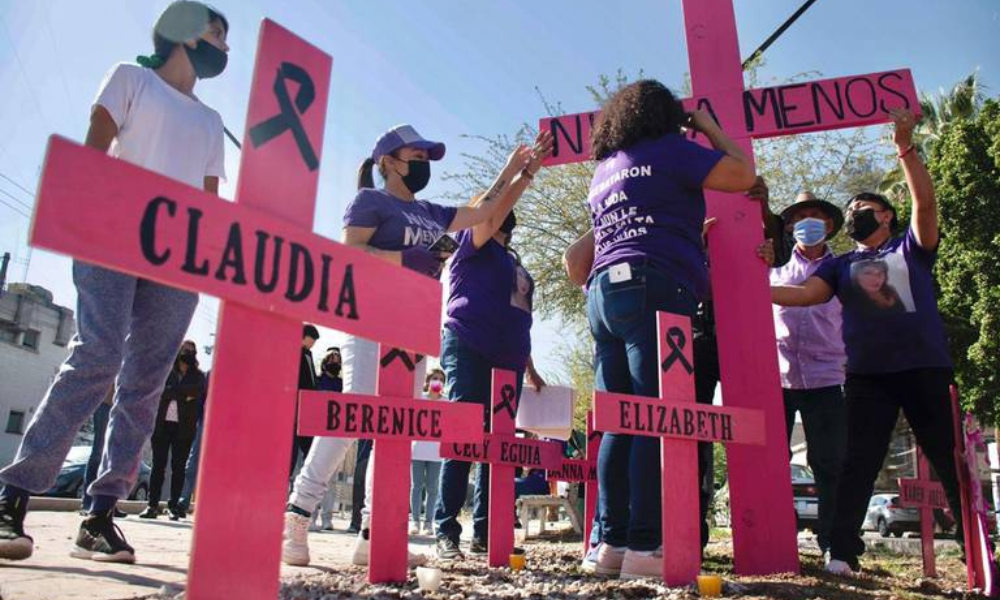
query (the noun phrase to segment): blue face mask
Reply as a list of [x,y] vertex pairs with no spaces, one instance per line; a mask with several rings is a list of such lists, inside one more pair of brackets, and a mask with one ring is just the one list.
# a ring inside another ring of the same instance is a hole
[[827,234],[825,221],[817,218],[805,218],[795,223],[793,227],[793,236],[795,240],[805,246],[810,247],[815,246],[823,242],[826,238]]

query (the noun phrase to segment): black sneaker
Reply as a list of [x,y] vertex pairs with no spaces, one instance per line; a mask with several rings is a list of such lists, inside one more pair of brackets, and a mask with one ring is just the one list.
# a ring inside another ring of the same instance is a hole
[[483,555],[488,553],[488,544],[486,540],[481,539],[477,538],[473,538],[470,544],[469,550],[470,554],[475,555]]
[[438,538],[436,546],[436,554],[439,559],[450,561],[460,560],[464,559],[464,556],[460,549],[458,541],[448,538]]
[[69,555],[75,558],[88,559],[99,562],[134,563],[135,559],[134,549],[127,543],[120,529],[114,523],[110,510],[108,513],[91,515],[81,523],[75,546]]
[[157,519],[160,513],[159,507],[147,506],[138,516],[142,519]]
[[23,560],[29,558],[33,552],[33,539],[24,533],[23,526],[26,513],[27,504],[26,500],[12,500],[10,501],[0,501],[0,559],[17,560]]
[[186,518],[186,512],[182,509],[178,507],[168,508],[169,519],[172,521],[177,521]]

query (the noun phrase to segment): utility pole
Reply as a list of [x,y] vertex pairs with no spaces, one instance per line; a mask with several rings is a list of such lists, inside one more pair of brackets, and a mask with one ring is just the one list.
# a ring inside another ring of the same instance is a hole
[[2,296],[6,286],[7,272],[11,257],[10,252],[5,252],[1,258],[0,256],[0,296]]

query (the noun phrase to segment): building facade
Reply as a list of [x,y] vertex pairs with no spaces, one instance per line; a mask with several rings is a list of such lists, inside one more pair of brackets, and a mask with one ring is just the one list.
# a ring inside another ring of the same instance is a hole
[[13,459],[27,425],[50,384],[68,353],[68,343],[76,331],[72,310],[55,304],[51,292],[41,287],[28,284],[10,284],[0,297],[0,428],[0,464],[7,464]]

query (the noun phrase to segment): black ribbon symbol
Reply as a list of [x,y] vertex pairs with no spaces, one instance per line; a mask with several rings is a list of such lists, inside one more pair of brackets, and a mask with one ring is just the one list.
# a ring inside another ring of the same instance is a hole
[[[300,153],[310,171],[317,170],[319,162],[309,140],[300,118],[312,104],[315,98],[315,86],[309,74],[299,66],[288,62],[282,62],[277,72],[273,88],[281,113],[251,127],[249,134],[254,147],[261,146],[287,130],[291,130]],[[294,105],[289,95],[286,80],[290,80],[299,84],[299,88],[295,96]]]
[[668,371],[672,367],[674,362],[679,360],[689,375],[693,373],[694,369],[683,353],[683,349],[686,344],[686,337],[683,331],[678,327],[672,327],[667,331],[666,341],[671,349],[671,354],[665,358],[661,366],[664,371]]
[[[401,361],[408,371],[414,371],[415,367],[414,361],[410,357],[405,351],[395,348],[393,348],[381,358],[380,363],[382,367],[386,367],[398,358]],[[424,357],[417,355],[417,363]]]
[[494,407],[493,414],[496,414],[503,410],[506,410],[512,419],[516,419],[516,392],[514,386],[507,384],[500,389],[501,399],[501,403]]
[[602,437],[602,432],[598,431],[591,431],[587,439],[589,443],[590,442],[596,438],[598,439]]

